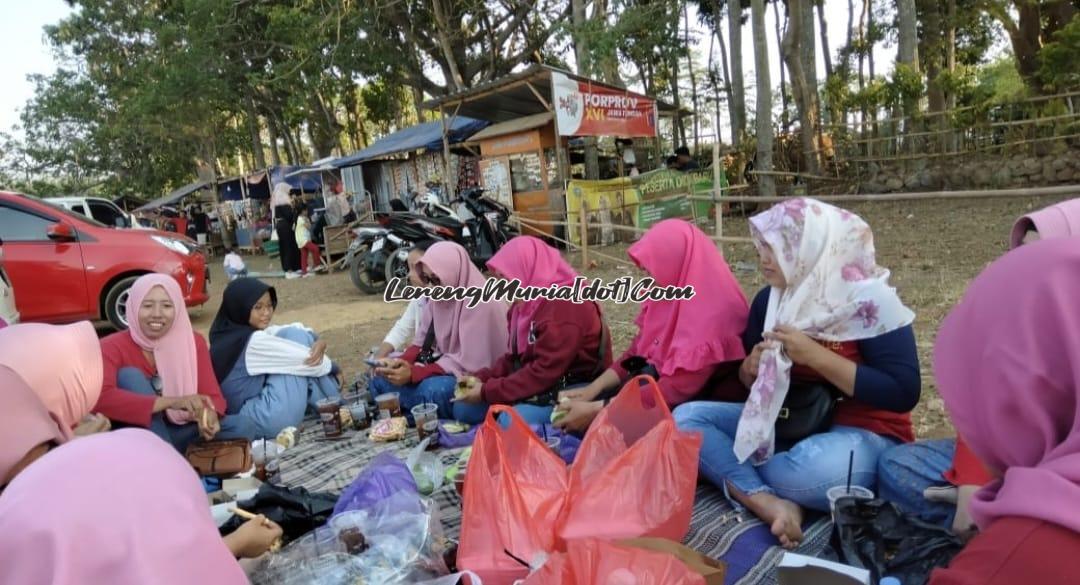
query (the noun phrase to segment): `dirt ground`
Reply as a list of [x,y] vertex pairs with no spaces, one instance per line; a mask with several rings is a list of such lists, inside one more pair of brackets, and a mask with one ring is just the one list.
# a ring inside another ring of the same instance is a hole
[[[903,300],[918,314],[915,324],[923,379],[923,396],[915,413],[916,433],[921,439],[948,436],[953,432],[934,384],[931,362],[932,348],[939,323],[978,272],[1007,249],[1010,228],[1017,216],[1059,200],[1048,198],[883,202],[852,204],[847,207],[867,220],[873,229],[879,264],[892,271],[892,282]],[[381,296],[364,295],[353,286],[346,271],[304,279],[267,279],[279,292],[279,310],[274,319],[277,324],[299,321],[318,331],[329,344],[328,354],[342,365],[350,379],[362,367],[362,358],[372,346],[377,345],[404,309],[404,303],[384,303]],[[756,270],[756,253],[750,244],[726,244],[723,251],[749,299],[765,284]],[[608,303],[605,307],[617,356],[633,336],[637,305]],[[213,258],[212,263],[212,299],[206,306],[190,311],[196,329],[206,335],[220,302],[225,283],[220,258]],[[607,280],[638,272],[635,268],[592,255],[598,266],[582,272],[591,277]],[[745,215],[734,213],[725,217],[725,235],[748,236]],[[250,271],[281,270],[277,259],[255,256],[245,258]],[[625,260],[625,244],[592,250]],[[580,267],[580,253],[567,255],[575,267]]]

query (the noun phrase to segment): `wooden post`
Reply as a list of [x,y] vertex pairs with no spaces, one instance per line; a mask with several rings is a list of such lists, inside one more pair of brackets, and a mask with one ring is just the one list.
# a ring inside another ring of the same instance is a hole
[[715,233],[716,237],[723,237],[723,210],[721,200],[722,191],[721,186],[721,161],[719,153],[719,144],[718,142],[713,145],[713,174],[714,188],[713,192],[715,216]]
[[588,257],[588,234],[587,217],[588,207],[587,202],[583,196],[579,213],[579,226],[581,249],[582,270],[589,268]]

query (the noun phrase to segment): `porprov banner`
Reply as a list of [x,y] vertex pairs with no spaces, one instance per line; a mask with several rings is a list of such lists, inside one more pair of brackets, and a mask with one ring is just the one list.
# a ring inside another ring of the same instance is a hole
[[[569,228],[567,240],[579,245],[579,214],[583,199],[588,206],[587,235],[590,245],[608,245],[635,241],[640,235],[628,231],[612,229],[612,226],[625,226],[647,229],[662,219],[673,218],[697,219],[711,216],[713,204],[709,201],[691,201],[690,195],[706,198],[713,197],[713,172],[711,168],[689,172],[661,169],[635,176],[599,181],[574,180],[569,182],[566,195]],[[721,173],[721,190],[729,186],[725,173]]]
[[655,100],[643,96],[592,84],[586,81],[579,81],[557,72],[552,72],[553,95],[559,135],[567,136],[655,137],[657,133],[657,108]]

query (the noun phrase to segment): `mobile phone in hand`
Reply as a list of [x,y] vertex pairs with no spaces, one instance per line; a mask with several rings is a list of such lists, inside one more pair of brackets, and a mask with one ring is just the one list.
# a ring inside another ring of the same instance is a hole
[[365,358],[364,361],[366,364],[372,367],[385,367],[386,365],[382,360],[378,360],[371,358]]

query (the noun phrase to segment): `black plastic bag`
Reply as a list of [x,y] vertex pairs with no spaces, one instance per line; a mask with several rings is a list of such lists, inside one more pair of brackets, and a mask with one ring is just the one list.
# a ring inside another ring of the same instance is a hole
[[844,563],[870,571],[874,583],[886,576],[896,577],[905,585],[922,585],[928,582],[932,569],[947,566],[951,560],[963,547],[963,542],[944,527],[924,522],[915,517],[903,514],[895,504],[879,499],[867,501],[854,498],[839,498],[836,503],[834,544]]
[[[304,488],[288,488],[264,483],[254,497],[248,500],[237,502],[237,507],[255,514],[262,514],[282,527],[285,542],[291,541],[325,524],[333,514],[333,510],[338,498],[334,494],[324,493],[311,493]],[[224,536],[234,531],[247,520],[234,516],[219,528],[220,535]]]

